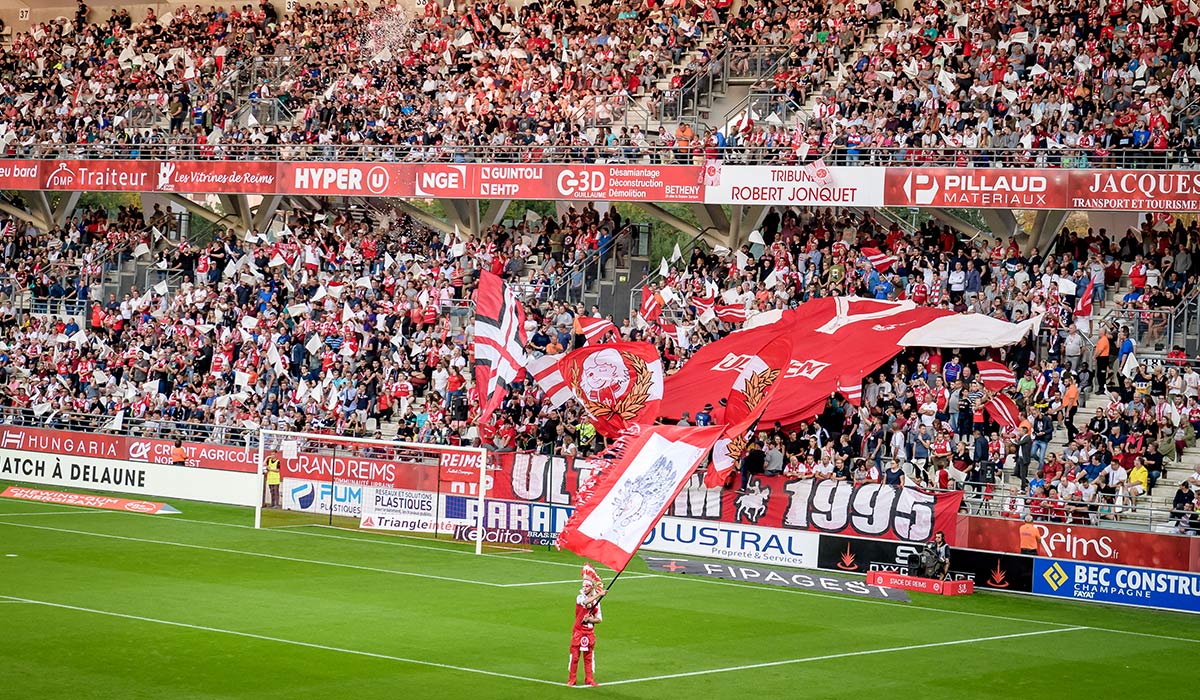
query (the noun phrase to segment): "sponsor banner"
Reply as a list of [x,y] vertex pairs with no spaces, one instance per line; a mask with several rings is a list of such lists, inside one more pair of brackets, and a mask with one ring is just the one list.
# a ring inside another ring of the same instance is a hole
[[1070,208],[1109,211],[1136,211],[1193,212],[1200,211],[1200,171],[1182,171],[1172,170],[1150,171],[1116,170],[1090,170],[1071,172],[1068,204]]
[[889,572],[872,572],[867,575],[867,582],[872,585],[898,589],[916,591],[938,595],[954,596],[959,595],[968,595],[974,593],[974,584],[968,580],[943,580],[924,578]]
[[382,514],[433,519],[437,508],[436,494],[426,492],[402,490],[387,488],[367,488],[363,495],[363,511],[375,514]]
[[[1040,554],[1054,558],[1078,560],[1162,569],[1192,570],[1196,561],[1194,553],[1196,539],[1190,537],[1110,528],[1096,528],[1084,526],[1037,522],[1043,539],[1044,549]],[[998,551],[1016,551],[1019,547],[1019,530],[1022,520],[971,516],[967,517],[966,542],[960,543],[972,549]]]
[[1183,612],[1200,613],[1200,574],[1157,570],[1057,559],[1037,558],[1034,564],[1033,590],[1036,594],[1095,602],[1157,608]]
[[927,492],[914,488],[898,488],[881,484],[854,484],[831,480],[790,480],[782,476],[772,477],[753,477],[744,492],[728,490],[722,494],[721,520],[769,527],[909,541],[927,541],[938,530],[943,531],[949,543],[955,544],[955,526],[963,492]]
[[[128,437],[5,425],[0,427],[0,448],[31,452],[165,464],[171,464],[171,453],[174,443],[168,440]],[[213,444],[184,442],[182,446],[186,452],[186,465],[192,467],[253,473],[257,471],[255,465],[257,458],[257,450]]]
[[719,184],[706,186],[704,199],[706,203],[723,204],[880,207],[884,204],[885,169],[880,167],[830,167],[832,183],[819,185],[803,168],[794,166],[725,166],[722,170]]
[[824,575],[812,575],[805,573],[746,565],[733,565],[724,563],[690,559],[641,556],[650,569],[670,573],[698,575],[705,577],[794,588],[909,602],[909,598],[904,590],[870,585],[861,580]]
[[280,163],[279,168],[280,193],[294,194],[378,196],[466,199],[472,198],[497,199],[615,201],[700,202],[704,200],[700,166],[609,165],[476,164]]
[[278,190],[276,163],[251,161],[161,161],[139,160],[97,160],[65,161],[15,161],[8,167],[38,167],[39,190],[95,191],[270,194]]
[[39,484],[65,488],[86,489],[248,506],[254,506],[262,497],[261,478],[258,474],[205,469],[191,469],[159,464],[91,457],[84,455],[50,455],[0,448],[0,480]]
[[[440,479],[443,483],[442,490],[446,490],[446,482],[457,485],[451,489],[455,492],[464,491],[469,494],[476,494],[479,487],[479,470],[486,465],[485,455],[478,453],[471,453],[444,451],[439,456]],[[491,475],[485,475],[485,489],[489,489],[488,481]]]
[[1033,209],[1067,209],[1069,171],[1048,169],[986,168],[949,168],[917,167],[913,168],[887,168],[884,184],[884,199],[886,206]]
[[382,514],[371,514],[363,512],[360,517],[360,527],[364,529],[373,529],[410,532],[426,533],[435,531],[433,518],[417,518],[405,516]]
[[[481,198],[535,200],[632,201],[685,202],[697,203],[705,200],[700,166],[671,165],[566,165],[499,164],[466,166],[471,183],[472,196]],[[432,196],[438,196],[435,191],[425,189]]]
[[[322,195],[411,197],[418,194],[414,180],[418,173],[417,166],[409,164],[335,162],[278,163],[277,194],[303,194]],[[446,188],[445,197],[465,196],[463,166],[454,166],[442,164],[432,164],[426,167],[431,177],[438,173],[442,173],[440,181],[455,186]]]
[[[530,543],[529,531],[493,528],[484,528],[482,537],[484,544],[505,545],[524,545]],[[479,529],[473,525],[458,525],[453,528],[452,536],[454,540],[474,542],[479,539]]]
[[336,483],[289,478],[282,478],[281,489],[285,510],[289,510],[347,517],[361,517],[363,512],[363,498],[365,487],[357,484]]
[[[921,553],[924,544],[825,535],[820,536],[817,568],[858,573],[887,572],[909,575],[916,574],[908,568],[908,557]],[[952,548],[950,560],[950,578],[954,580],[968,580],[981,588],[1019,592],[1031,592],[1033,558],[1019,555]]]
[[83,507],[151,514],[176,514],[181,512],[165,503],[83,494],[11,486],[0,493],[0,497],[60,505]]
[[799,568],[813,568],[817,566],[818,534],[719,522],[715,523],[665,516],[656,524],[642,544],[643,549],[674,554],[734,560]]
[[724,204],[876,207],[880,206],[1090,210],[1097,211],[1200,211],[1200,171],[1071,170],[1062,169],[895,167],[830,167],[831,183],[819,184],[799,166],[723,166],[718,184],[704,184],[701,165],[503,164],[319,162],[100,160],[10,160],[0,163],[0,189],[29,190],[338,195],[349,196],[671,202]]

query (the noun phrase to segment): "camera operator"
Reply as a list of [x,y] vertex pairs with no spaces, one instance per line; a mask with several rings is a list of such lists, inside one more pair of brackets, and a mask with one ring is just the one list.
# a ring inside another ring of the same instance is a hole
[[950,559],[950,550],[949,546],[946,542],[942,531],[937,531],[934,536],[934,540],[926,545],[932,549],[933,557],[933,563],[932,570],[928,572],[928,578],[947,580],[949,575]]

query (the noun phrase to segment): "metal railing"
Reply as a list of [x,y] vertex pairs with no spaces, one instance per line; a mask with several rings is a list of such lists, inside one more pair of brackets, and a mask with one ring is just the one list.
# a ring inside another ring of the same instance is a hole
[[[1058,522],[1062,524],[1129,529],[1143,529],[1153,532],[1161,532],[1171,529],[1177,518],[1171,508],[1156,507],[1152,504],[1150,496],[1144,495],[1137,498],[1135,507],[1133,501],[1118,493],[1107,500],[1101,493],[1092,501],[1057,499],[1053,508],[1057,510],[1060,503],[1066,516],[1056,520],[1049,512],[1043,516],[1035,516],[1035,522]],[[964,503],[972,516],[1002,519],[1012,519],[1003,515],[1008,501],[1014,501],[1022,518],[1029,510],[1030,506],[1041,500],[1040,507],[1050,508],[1052,501],[1047,497],[1037,497],[1022,493],[1010,494],[1005,487],[991,493],[986,492],[984,482],[964,482]],[[1163,490],[1172,488],[1161,478],[1156,488]]]
[[1124,328],[1140,349],[1144,348],[1151,351],[1160,345],[1170,348],[1174,343],[1174,326],[1171,322],[1175,312],[1175,308],[1130,309],[1121,308],[1111,308],[1102,319],[1102,325]]
[[[686,148],[656,145],[639,148],[632,154],[619,147],[609,149],[599,145],[557,144],[542,146],[512,145],[492,146],[448,143],[428,145],[362,143],[357,145],[292,143],[272,144],[230,143],[201,144],[166,140],[141,144],[105,143],[78,144],[10,143],[0,159],[63,160],[115,159],[120,160],[292,161],[460,163],[487,162],[586,163],[620,162],[662,164],[701,164],[707,155],[702,144]],[[864,166],[1106,168],[1175,169],[1200,166],[1198,154],[1188,149],[1149,151],[1137,149],[1116,150],[1097,158],[1092,150],[1048,148],[1043,149],[878,147],[864,146],[854,150],[838,147],[823,155],[828,165]],[[776,147],[731,146],[710,152],[718,158],[753,164],[795,165],[799,158],[789,144]]]
[[724,92],[728,83],[726,77],[729,52],[727,48],[721,48],[711,55],[709,61],[681,83],[680,88],[671,88],[665,91],[659,107],[659,121],[664,122],[689,117],[699,116],[712,107],[716,91]]
[[[630,286],[630,301],[628,318],[632,319],[636,318],[641,306],[640,297],[641,291],[644,287],[661,279],[660,266],[654,264],[652,260],[649,269],[643,278]],[[704,235],[710,231],[717,231],[716,227],[706,227],[693,236],[681,250],[683,263],[686,267],[691,259],[692,253],[704,240]],[[668,312],[673,318],[682,315],[682,306],[684,301],[681,297],[679,310],[673,309],[671,304],[664,305],[662,312],[665,316]]]
[[754,84],[766,76],[774,75],[781,66],[790,63],[793,57],[792,51],[795,47],[789,44],[778,44],[752,45],[738,44],[729,47],[725,76],[728,85],[735,81],[742,84]]
[[[603,256],[598,249],[586,251],[585,257],[573,261],[561,270],[559,278],[550,284],[539,299],[562,301],[573,303],[582,302],[584,294],[589,291],[594,284],[604,277],[608,261],[616,265],[617,249],[622,243],[626,243],[625,254],[626,261],[634,252],[633,238],[635,234],[649,236],[649,225],[629,222],[616,233]],[[577,270],[583,275],[578,294],[573,293],[572,278]]]

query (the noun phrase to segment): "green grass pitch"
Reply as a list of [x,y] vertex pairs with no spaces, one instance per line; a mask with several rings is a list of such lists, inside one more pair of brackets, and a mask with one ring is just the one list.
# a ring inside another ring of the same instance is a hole
[[651,573],[636,559],[604,603],[605,621],[597,631],[597,689],[565,688],[569,636],[580,561],[571,554],[542,551],[475,556],[463,544],[313,526],[253,530],[247,509],[178,502],[182,516],[147,516],[0,499],[0,697],[17,699],[82,698],[226,698],[306,700],[314,698],[569,698],[580,692],[611,698],[973,698],[1162,697],[1166,677],[1194,667],[1200,622],[1193,616],[987,593],[955,599],[915,594],[908,604]]

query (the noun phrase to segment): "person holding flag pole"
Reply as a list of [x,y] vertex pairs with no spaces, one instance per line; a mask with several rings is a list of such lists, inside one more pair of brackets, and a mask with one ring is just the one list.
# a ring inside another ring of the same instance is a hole
[[592,565],[586,563],[582,569],[582,583],[580,591],[576,598],[575,617],[570,648],[570,663],[567,686],[577,685],[577,668],[582,658],[584,666],[584,683],[589,686],[597,687],[594,676],[595,662],[595,625],[603,620],[600,602],[607,593],[600,576]]

